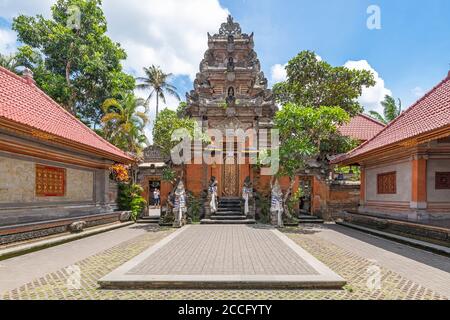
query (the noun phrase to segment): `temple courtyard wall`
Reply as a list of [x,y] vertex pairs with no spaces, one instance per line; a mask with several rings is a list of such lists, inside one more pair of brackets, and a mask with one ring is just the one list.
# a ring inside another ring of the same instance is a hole
[[448,151],[449,144],[438,144],[434,141],[417,148],[404,149],[403,154],[394,155],[386,152],[384,158],[368,161],[362,168],[361,196],[359,209],[360,213],[395,219],[405,220],[417,222],[450,221],[450,155]]
[[[12,139],[21,144],[29,143],[37,153],[37,147],[45,157],[32,156],[5,151],[0,151],[0,245],[36,238],[70,231],[69,227],[73,222],[84,221],[84,228],[118,221],[119,215],[116,202],[118,193],[117,184],[110,180],[108,167],[112,162],[101,159],[90,157],[90,161],[97,161],[102,165],[76,165],[77,160],[81,163],[89,157],[82,154],[56,148],[45,144],[0,134],[0,143],[4,139]],[[70,158],[73,163],[51,160],[57,154]]]

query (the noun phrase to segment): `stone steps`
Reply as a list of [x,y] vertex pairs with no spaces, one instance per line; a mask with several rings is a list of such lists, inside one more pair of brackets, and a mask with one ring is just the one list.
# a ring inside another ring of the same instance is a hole
[[204,219],[200,222],[203,224],[253,224],[257,222],[253,219],[249,219],[243,214],[242,207],[242,201],[238,198],[223,198],[219,200],[218,211],[214,214],[208,219]]
[[240,210],[227,210],[221,211],[223,210],[218,210],[216,213],[216,215],[242,215],[242,211]]
[[140,218],[139,218],[136,222],[140,224],[159,224],[160,218],[159,216],[144,216]]
[[324,220],[314,216],[306,215],[299,215],[298,218],[300,224],[308,224],[306,223],[315,224],[323,224],[324,222]]
[[229,224],[228,225],[232,224],[234,225],[252,224],[256,224],[256,221],[253,219],[245,219],[245,217],[244,216],[244,220],[220,220],[206,219],[202,219],[201,224],[208,224],[225,225]]
[[212,217],[211,215],[211,220],[246,220],[246,216],[244,215],[213,215]]

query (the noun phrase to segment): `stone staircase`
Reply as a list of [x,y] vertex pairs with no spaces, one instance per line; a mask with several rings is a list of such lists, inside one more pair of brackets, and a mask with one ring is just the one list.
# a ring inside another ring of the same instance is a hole
[[299,224],[323,224],[324,222],[324,220],[314,216],[302,214],[301,213],[298,217],[299,221]]
[[200,224],[254,224],[257,222],[253,219],[249,219],[244,215],[242,206],[240,198],[223,198],[219,200],[218,211],[209,218],[211,219],[203,219]]
[[160,216],[158,215],[154,215],[152,216],[141,216],[137,221],[137,223],[142,224],[159,224],[160,218]]

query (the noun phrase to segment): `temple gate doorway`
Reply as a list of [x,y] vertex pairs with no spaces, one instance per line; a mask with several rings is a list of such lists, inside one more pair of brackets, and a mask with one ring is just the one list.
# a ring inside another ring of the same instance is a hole
[[222,190],[223,190],[222,195],[224,197],[239,197],[239,167],[236,158],[234,154],[225,156],[223,169]]

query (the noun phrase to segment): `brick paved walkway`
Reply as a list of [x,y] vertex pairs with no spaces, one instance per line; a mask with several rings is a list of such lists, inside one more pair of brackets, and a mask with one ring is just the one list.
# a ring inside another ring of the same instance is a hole
[[[343,290],[100,290],[97,281],[101,278],[173,232],[173,230],[161,230],[141,235],[75,263],[81,270],[81,286],[77,290],[67,285],[71,276],[66,267],[38,278],[31,282],[0,295],[0,299],[105,299],[109,300],[128,299],[159,299],[163,300],[174,299],[190,300],[201,299],[264,299],[268,300],[287,299],[449,299],[446,295],[438,293],[429,286],[442,281],[443,273],[435,280],[427,275],[427,282],[420,280],[416,272],[399,268],[401,264],[421,267],[432,274],[434,269],[444,271],[448,258],[435,256],[431,260],[429,253],[382,239],[373,242],[372,236],[350,232],[331,226],[325,226],[318,230],[314,227],[285,229],[286,235],[349,282]],[[380,289],[372,290],[367,286],[367,269],[374,265],[372,259],[376,259],[376,265],[380,268],[382,280]],[[9,277],[15,277],[14,271],[8,270]],[[372,253],[364,255],[364,251]],[[347,238],[344,243],[342,237]],[[391,260],[389,265],[386,260]]]
[[312,227],[309,230],[316,233],[314,239],[318,238],[323,239],[344,249],[352,252],[371,261],[375,261],[379,264],[408,278],[415,282],[431,289],[450,298],[450,258],[398,243],[374,236],[352,229],[337,225],[330,225],[325,228]]
[[133,225],[125,227],[63,244],[43,250],[34,252],[6,260],[0,262],[0,294],[6,291],[19,287],[47,274],[55,272],[63,268],[74,264],[87,258],[128,241],[144,234],[151,234],[159,240],[163,233],[159,227],[149,225]]

